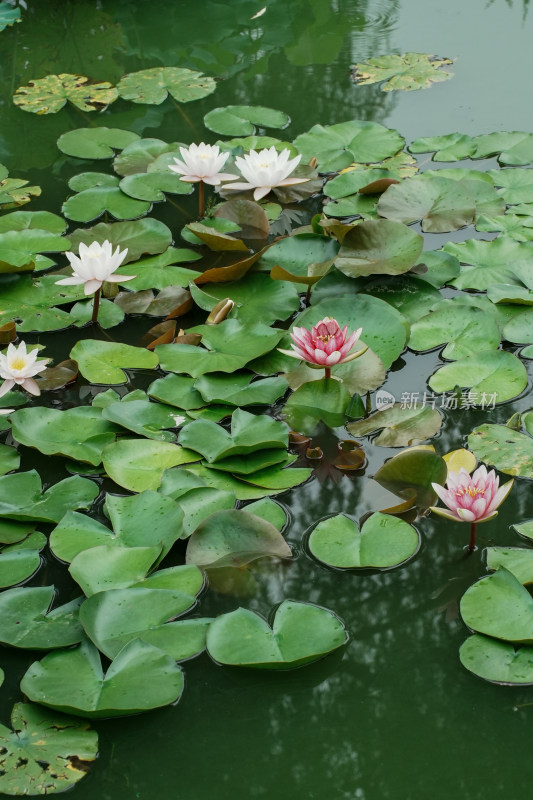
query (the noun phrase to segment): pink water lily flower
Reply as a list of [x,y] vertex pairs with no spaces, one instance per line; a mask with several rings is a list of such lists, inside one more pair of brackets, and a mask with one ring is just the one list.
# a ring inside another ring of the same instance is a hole
[[362,327],[348,335],[348,325],[341,329],[335,318],[325,317],[309,330],[302,327],[294,327],[290,335],[293,340],[292,350],[285,350],[278,348],[283,354],[305,361],[314,368],[322,367],[326,369],[326,377],[329,377],[330,368],[335,365],[348,362],[362,355],[369,348],[365,347],[353,353],[351,351],[361,335]]
[[[26,343],[21,341],[18,347],[10,343],[5,354],[0,353],[0,377],[5,380],[0,388],[0,398],[16,385],[20,386],[31,394],[36,396],[40,395],[40,389],[33,376],[44,370],[50,359],[42,359],[37,362],[38,347],[27,353]],[[11,410],[4,410],[0,413],[7,413]]]

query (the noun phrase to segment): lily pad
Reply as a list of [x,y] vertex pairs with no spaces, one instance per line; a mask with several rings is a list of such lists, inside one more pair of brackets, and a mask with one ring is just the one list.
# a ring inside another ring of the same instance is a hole
[[258,269],[270,269],[270,277],[276,280],[290,281],[307,285],[311,285],[317,282],[332,267],[339,250],[339,245],[335,240],[325,236],[303,233],[281,239],[266,250],[258,263]]
[[77,193],[66,200],[62,207],[63,214],[69,219],[81,222],[91,222],[106,213],[119,220],[131,220],[142,216],[150,210],[152,204],[127,196],[119,187],[119,180],[116,176],[112,176],[104,173],[88,172],[76,175],[68,181],[68,186]]
[[69,156],[85,159],[101,159],[112,158],[117,150],[121,150],[140,138],[138,134],[132,131],[105,127],[86,127],[68,131],[60,136],[57,142],[59,150]]
[[488,547],[485,551],[487,563],[487,568],[493,572],[503,567],[510,572],[524,585],[533,583],[533,550],[524,548],[494,547]]
[[78,108],[83,111],[101,110],[116,100],[119,95],[116,89],[108,82],[88,83],[89,78],[74,74],[63,73],[58,75],[49,75],[41,79],[29,81],[29,85],[19,87],[13,97],[13,103],[23,110],[38,114],[46,114],[55,113],[65,106],[68,100]]
[[140,348],[116,342],[109,342],[97,340],[85,339],[77,342],[70,352],[70,358],[77,362],[81,373],[90,383],[113,385],[126,383],[127,376],[123,369],[154,369],[158,364],[158,355],[144,348]]
[[408,150],[413,153],[424,153],[433,152],[432,161],[453,162],[472,157],[476,149],[476,143],[474,137],[459,133],[452,133],[450,134],[432,137],[422,137],[415,140],[408,146]]
[[328,609],[306,603],[286,600],[277,608],[271,627],[261,616],[243,607],[217,618],[212,622],[207,635],[207,651],[218,664],[268,669],[289,669],[305,665],[323,657],[344,645],[348,639],[348,635],[340,619]]
[[0,275],[0,290],[2,294],[2,306],[0,310],[0,325],[6,324],[11,321],[16,321],[18,331],[45,331],[62,329],[71,325],[70,314],[57,306],[85,298],[83,286],[57,286],[57,276],[46,275],[36,279],[28,275],[9,276],[4,284]]
[[251,382],[252,374],[243,372],[239,372],[230,376],[213,374],[202,376],[195,381],[194,386],[206,403],[219,403],[242,407],[250,405],[272,405],[284,395],[288,388],[287,381],[281,376],[256,380]]
[[102,410],[102,418],[148,438],[168,442],[174,442],[177,438],[175,433],[167,429],[176,427],[183,421],[183,417],[176,414],[176,410],[170,406],[157,403],[152,403],[148,400],[139,399],[114,403]]
[[469,389],[467,400],[474,405],[486,405],[490,402],[501,403],[514,398],[521,394],[527,385],[527,373],[525,367],[518,357],[508,352],[500,350],[485,350],[477,353],[444,366],[437,370],[428,381],[432,390],[436,392],[443,392],[452,391],[458,386]]
[[0,759],[0,791],[9,796],[48,795],[63,791],[77,784],[85,775],[98,753],[98,734],[90,730],[87,724],[73,718],[51,714],[38,706],[27,703],[16,703],[13,708],[11,719],[12,730],[0,724],[0,745],[2,752]]
[[287,422],[293,429],[311,436],[320,420],[330,427],[340,427],[345,422],[345,413],[351,399],[350,393],[342,381],[331,378],[323,378],[306,382],[297,388],[289,398],[283,409],[283,415]]
[[475,583],[466,591],[461,600],[460,607],[462,617],[466,625],[476,632],[507,641],[528,644],[533,644],[533,599],[528,591],[512,573],[502,567],[496,572]]
[[474,305],[459,303],[451,299],[445,299],[411,325],[411,333],[408,345],[413,351],[424,351],[446,344],[441,356],[446,359],[456,360],[476,355],[481,351],[499,348],[501,338],[500,329],[495,318],[491,316],[483,309]]
[[527,646],[516,648],[512,644],[496,640],[479,634],[475,634],[467,639],[461,647],[459,653],[461,662],[464,667],[477,676],[491,682],[506,685],[533,685],[533,647]]
[[407,91],[428,88],[434,83],[445,81],[453,77],[452,73],[441,68],[453,65],[453,60],[423,53],[408,52],[402,55],[393,54],[369,58],[364,62],[358,63],[352,67],[353,71],[352,78],[357,85],[364,85],[387,81],[382,87],[383,91],[403,90]]
[[154,67],[125,75],[117,84],[118,95],[124,99],[137,103],[158,105],[164,101],[169,93],[177,102],[184,103],[203,98],[215,91],[216,85],[214,79],[194,70],[175,67]]
[[35,470],[30,471],[6,475],[0,478],[0,516],[21,521],[33,520],[51,522],[58,522],[67,511],[78,508],[87,508],[92,504],[98,493],[98,487],[91,481],[75,475],[51,486],[43,494],[41,479]]
[[48,455],[62,455],[95,465],[101,464],[101,455],[104,447],[114,441],[117,428],[105,420],[99,410],[83,406],[62,411],[55,409],[38,407],[22,409],[13,413],[11,417],[13,437],[22,444],[34,448]]
[[279,320],[284,320],[300,308],[300,300],[296,286],[287,281],[272,280],[267,274],[248,274],[244,279],[230,283],[214,284],[209,285],[207,292],[202,292],[197,286],[191,286],[191,292],[196,303],[202,308],[211,311],[217,303],[226,298],[231,299],[235,304],[230,316],[244,323],[255,323],[259,318],[263,324],[269,325]]
[[0,233],[0,272],[31,271],[39,266],[37,255],[44,252],[62,252],[69,249],[69,240],[50,231],[33,228],[27,228],[22,230],[7,230]]
[[96,718],[121,716],[141,712],[176,702],[182,694],[184,682],[182,671],[172,658],[159,649],[136,638],[123,648],[104,675],[98,651],[92,644],[86,641],[75,649],[50,653],[39,662],[34,662],[26,672],[21,682],[21,690],[33,701],[52,708],[79,716]]
[[475,147],[474,158],[485,158],[498,155],[498,161],[503,164],[513,166],[526,165],[533,161],[533,135],[529,132],[514,131],[510,132],[497,132],[476,136],[474,139]]
[[210,130],[216,133],[228,136],[246,136],[254,134],[257,126],[264,128],[285,128],[291,121],[286,113],[273,109],[261,106],[227,105],[229,106],[216,108],[208,112],[204,117],[204,125]]
[[188,541],[186,556],[186,564],[195,564],[203,568],[233,566],[241,567],[259,558],[267,556],[281,558],[291,558],[292,552],[277,528],[269,522],[245,510],[222,510],[216,512],[203,521],[197,528]]
[[80,642],[83,636],[83,631],[78,619],[78,613],[81,597],[51,611],[56,589],[52,586],[14,588],[0,593],[0,642],[19,648],[43,650],[65,647]]
[[[168,248],[172,241],[172,235],[170,230],[163,222],[150,218],[137,220],[112,223],[99,223],[91,228],[78,229],[69,234],[71,250],[78,251],[81,242],[89,246],[92,242],[96,241],[101,244],[106,240],[110,241],[112,245],[128,250],[123,265],[139,259],[142,255],[163,253]],[[141,288],[131,286],[129,288]]]
[[294,145],[302,155],[302,162],[308,162],[312,157],[316,158],[321,172],[330,172],[339,171],[349,166],[352,162],[367,163],[375,163],[394,155],[403,148],[405,141],[398,132],[374,122],[355,120],[345,122],[329,126],[315,125],[306,133],[300,135],[294,141]]
[[20,457],[16,449],[8,445],[0,444],[0,476],[17,469],[20,464]]
[[459,289],[474,289],[480,291],[486,291],[491,285],[504,283],[519,285],[523,282],[529,289],[531,269],[533,262],[533,249],[526,244],[518,243],[507,237],[500,237],[491,241],[481,241],[473,239],[459,244],[448,242],[443,249],[448,253],[457,257],[463,265],[460,276],[449,283]]
[[160,555],[160,547],[124,547],[109,545],[101,545],[80,552],[73,560],[69,568],[69,572],[87,597],[113,589],[120,589],[128,587],[143,580]]
[[425,510],[434,503],[437,497],[431,484],[436,483],[444,486],[448,473],[447,463],[439,455],[430,449],[418,449],[414,447],[401,452],[383,464],[373,476],[375,481],[404,500],[409,500],[421,510]]
[[187,538],[193,533],[204,520],[216,512],[223,510],[230,510],[234,508],[236,498],[234,493],[230,491],[225,491],[204,486],[200,486],[180,494],[177,498],[180,506],[183,510],[185,517],[184,517],[182,538]]
[[355,437],[366,435],[380,429],[384,429],[372,443],[378,445],[390,447],[411,446],[433,437],[440,430],[442,423],[442,417],[437,409],[426,406],[415,407],[411,408],[395,403],[393,406],[380,410],[363,420],[350,423],[346,426],[348,431]]
[[138,201],[160,202],[165,200],[165,193],[185,195],[193,192],[193,188],[192,184],[181,180],[180,176],[168,170],[164,172],[156,170],[145,173],[130,175],[123,178],[120,182],[120,190],[127,196]]
[[41,187],[37,186],[28,186],[28,181],[6,177],[5,179],[0,180],[0,210],[4,210],[20,206],[30,202],[32,197],[40,196],[41,192]]
[[357,524],[342,513],[321,521],[311,532],[308,542],[309,550],[316,559],[326,565],[344,569],[367,568],[391,568],[407,562],[418,550],[420,545],[420,537],[416,529],[403,520],[378,512],[371,515],[365,522],[359,532]]
[[381,196],[378,203],[378,214],[388,219],[407,224],[422,220],[422,230],[426,232],[439,233],[453,231],[473,223],[476,209],[475,202],[471,194],[460,183],[442,178],[425,179],[423,175],[413,177],[399,184],[391,185]]
[[108,476],[118,484],[131,491],[142,492],[147,489],[154,490],[159,488],[164,471],[171,467],[199,460],[199,455],[176,444],[144,439],[122,439],[105,448],[102,455],[102,460]]
[[29,229],[36,229],[42,231],[46,231],[58,235],[64,234],[68,225],[63,218],[49,211],[14,211],[0,218],[0,232],[13,231],[23,231]]
[[507,474],[528,478],[533,478],[533,438],[525,434],[502,425],[481,424],[468,436],[468,446],[479,460]]
[[196,382],[194,378],[178,375],[170,374],[158,379],[148,386],[148,395],[162,402],[187,411],[201,408],[206,404],[200,392],[195,387]]
[[345,236],[335,262],[337,269],[350,277],[357,277],[378,274],[395,275],[407,272],[417,261],[422,251],[423,239],[419,234],[399,222],[385,220],[367,220],[357,224]]
[[5,30],[7,26],[11,26],[16,22],[21,22],[21,9],[18,7],[13,7],[9,2],[0,2],[0,31]]
[[31,577],[37,572],[41,565],[41,559],[38,551],[46,544],[46,538],[41,534],[34,534],[38,539],[39,543],[36,548],[27,549],[26,543],[24,542],[3,549],[0,555],[0,588],[5,588],[15,586],[25,581]]
[[161,290],[170,286],[186,287],[201,274],[190,269],[173,265],[197,260],[201,256],[192,249],[168,247],[163,253],[136,261],[134,266],[119,267],[118,274],[136,271],[136,278],[127,282],[128,291],[140,291],[148,289],[154,289]]

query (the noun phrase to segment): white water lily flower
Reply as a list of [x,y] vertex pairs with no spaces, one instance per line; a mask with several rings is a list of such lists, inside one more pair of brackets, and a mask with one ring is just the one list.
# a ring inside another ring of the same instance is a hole
[[219,172],[229,157],[230,153],[220,153],[219,146],[206,144],[202,142],[198,145],[193,143],[188,148],[180,147],[180,151],[183,161],[174,157],[175,165],[170,164],[169,169],[181,176],[180,180],[188,182],[197,182],[202,181],[207,184],[218,186],[222,181],[235,180],[239,177],[233,174]]
[[286,147],[279,153],[273,145],[258,152],[253,150],[241,157],[236,157],[235,162],[247,183],[234,183],[227,189],[243,190],[254,189],[254,200],[258,201],[268,194],[274,188],[280,186],[287,186],[305,182],[310,178],[292,178],[288,177],[298,165],[301,159],[301,154],[289,160],[290,152]]
[[[26,345],[23,340],[17,347],[10,343],[5,355],[0,352],[0,377],[5,380],[0,389],[0,398],[16,385],[20,386],[31,394],[40,396],[40,389],[33,377],[45,369],[49,359],[43,359],[37,362],[38,349],[27,352]],[[0,412],[1,413],[10,413],[13,409],[7,409]]]
[[92,294],[100,289],[104,281],[121,283],[135,278],[137,276],[119,275],[112,274],[119,268],[127,254],[128,249],[121,251],[118,246],[113,254],[111,242],[106,240],[101,244],[95,241],[88,246],[83,243],[79,244],[79,257],[70,252],[65,253],[73,270],[73,276],[56,281],[56,285],[79,285],[84,284],[84,292],[86,296]]

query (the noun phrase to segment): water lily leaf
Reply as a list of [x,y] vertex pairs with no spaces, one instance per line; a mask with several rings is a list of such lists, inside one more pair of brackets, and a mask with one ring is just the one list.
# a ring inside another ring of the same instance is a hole
[[[193,304],[190,292],[178,286],[168,286],[156,295],[149,289],[138,292],[125,291],[118,294],[115,299],[115,304],[121,308],[125,313],[146,314],[152,316],[167,316],[178,317],[190,310]],[[167,342],[163,341],[157,343],[170,343],[175,336],[168,336]],[[176,323],[174,323],[172,329],[175,334]]]
[[286,113],[273,109],[261,106],[227,105],[229,106],[216,108],[208,112],[204,117],[204,125],[210,130],[216,133],[228,136],[247,136],[255,133],[255,126],[271,128],[285,128],[291,121]]
[[40,567],[41,563],[39,552],[46,543],[46,538],[41,534],[34,534],[42,538],[38,546],[34,549],[27,549],[25,542],[4,548],[0,554],[0,588],[4,589],[8,587],[14,586],[25,581],[34,575]]
[[213,374],[202,376],[195,381],[194,388],[199,392],[205,403],[221,403],[239,407],[251,405],[272,405],[284,395],[288,388],[288,382],[281,376],[261,379],[251,382],[252,374],[240,372],[230,376]]
[[382,87],[382,91],[404,90],[409,91],[428,88],[434,83],[444,81],[452,78],[454,73],[441,69],[453,64],[453,60],[423,53],[408,52],[402,55],[393,54],[370,58],[363,62],[355,64],[352,68],[352,79],[358,85],[366,85],[386,81]]
[[50,547],[57,558],[69,563],[81,552],[101,545],[136,548],[145,546],[157,548],[161,553],[159,561],[169,552],[173,545],[181,537],[183,518],[183,512],[180,506],[171,499],[153,491],[143,491],[139,494],[124,497],[108,494],[106,498],[105,509],[112,526],[112,531],[92,518],[75,512],[68,512],[54,529],[50,537]]
[[390,568],[405,563],[418,551],[420,544],[420,537],[416,529],[403,520],[378,512],[372,514],[365,522],[359,531],[357,524],[342,513],[321,521],[311,532],[308,542],[309,550],[316,559],[330,566],[344,569],[365,568]]
[[102,411],[102,417],[133,432],[151,439],[169,442],[175,442],[176,434],[167,429],[177,427],[183,420],[183,416],[178,416],[175,409],[170,406],[157,403],[152,403],[147,399],[138,399],[140,400],[123,401],[111,404]]
[[[503,337],[507,340],[519,344],[525,344],[533,341],[533,315],[530,308],[519,313],[505,324],[503,328]],[[516,287],[511,287],[517,289],[517,292],[506,290],[504,291],[505,295],[510,295],[504,302],[513,302],[522,301],[529,306],[530,294],[533,298],[533,292]],[[495,286],[496,292],[501,287]]]
[[81,374],[91,383],[116,385],[126,383],[127,376],[123,369],[154,369],[158,364],[159,359],[157,355],[144,348],[139,348],[120,343],[87,339],[78,341],[70,353],[70,357],[78,363]]
[[292,429],[311,435],[318,424],[321,420],[330,427],[337,427],[343,424],[345,420],[345,413],[351,398],[349,391],[342,382],[330,377],[304,383],[290,396],[283,409],[283,416]]
[[[362,395],[377,388],[385,381],[386,371],[382,361],[372,350],[368,349],[363,355],[352,361],[334,367],[334,377],[343,384],[351,395],[357,394]],[[304,362],[300,363],[284,375],[291,389],[296,390],[305,383],[316,382],[318,373]],[[364,346],[360,339],[358,345]],[[331,408],[335,408],[334,401]]]
[[36,523],[24,523],[0,519],[0,545],[14,545],[18,543],[21,543],[31,535],[35,531]]
[[80,642],[83,636],[83,630],[78,620],[78,613],[81,597],[51,611],[55,590],[53,586],[27,587],[6,590],[0,594],[0,642],[15,647],[28,649],[45,650],[64,647]]
[[128,587],[143,580],[160,555],[160,547],[119,547],[112,545],[101,545],[83,551],[74,557],[69,568],[69,572],[87,597],[113,589],[120,589]]
[[147,391],[150,396],[162,402],[187,411],[202,408],[205,404],[203,397],[195,387],[195,379],[179,375],[171,374],[155,381],[149,386]]
[[419,509],[425,510],[435,502],[437,496],[431,485],[434,482],[443,486],[447,478],[448,471],[446,463],[440,456],[431,450],[412,448],[397,454],[378,469],[374,476],[374,480],[382,486],[403,499],[412,499],[414,493],[414,502]]
[[33,196],[39,196],[41,193],[41,187],[37,186],[28,186],[28,181],[10,178],[6,178],[0,181],[0,210],[4,210],[20,206],[30,202]]
[[378,212],[382,217],[407,224],[422,220],[422,231],[427,232],[440,233],[456,230],[473,222],[476,208],[472,195],[458,181],[450,181],[445,178],[425,178],[421,176],[416,176],[398,184],[392,185],[381,195],[378,204]]
[[487,567],[490,571],[495,571],[503,567],[514,575],[517,580],[524,585],[533,583],[533,550],[524,548],[487,547],[485,553],[486,553]]
[[525,165],[533,161],[533,134],[526,132],[518,132],[497,132],[474,137],[475,149],[474,158],[484,158],[497,156],[500,163],[512,166]]
[[365,276],[375,274],[398,274],[406,272],[416,263],[422,251],[423,241],[421,236],[403,224],[390,220],[367,220],[355,225],[344,238],[335,262],[336,268],[350,277]]
[[281,331],[271,329],[262,322],[246,325],[238,320],[228,319],[217,325],[197,326],[189,331],[202,334],[202,347],[185,344],[173,344],[156,346],[155,351],[160,361],[161,370],[188,374],[196,378],[208,372],[222,372],[231,373],[242,368],[252,360],[271,350],[277,345],[283,334]]
[[[175,660],[191,657],[182,654],[184,645],[193,646],[201,651],[205,646],[205,630],[210,620],[186,620],[187,623],[199,622],[203,631],[198,649],[198,636],[201,632],[194,625],[188,634],[182,623],[167,622],[181,615],[195,605],[198,594],[204,586],[204,579],[200,570],[192,565],[171,568],[158,572],[138,586],[127,589],[114,589],[94,595],[83,603],[80,618],[90,638],[107,657],[114,658],[127,643],[136,638],[155,645],[171,655],[180,655]],[[176,646],[180,648],[181,653],[175,653]],[[191,642],[191,635],[197,641]]]
[[195,564],[203,568],[208,567],[236,566],[241,567],[259,558],[266,556],[281,558],[291,558],[292,552],[277,528],[269,522],[245,510],[219,510],[201,522],[187,542],[186,564]]
[[328,237],[314,234],[297,234],[282,239],[272,245],[262,256],[258,264],[258,269],[269,269],[271,278],[309,285],[316,283],[332,266],[339,250],[339,245],[335,240]]
[[241,409],[237,409],[232,416],[231,434],[220,426],[208,420],[202,419],[195,420],[183,428],[179,435],[179,441],[181,445],[199,453],[211,464],[236,455],[247,455],[259,450],[267,450],[271,448],[286,450],[288,443],[288,430],[285,424],[277,421],[266,415],[257,415],[251,414]]
[[378,411],[366,419],[350,423],[346,426],[349,433],[356,437],[366,435],[382,428],[382,433],[372,442],[377,445],[390,447],[411,446],[431,438],[440,430],[442,423],[442,418],[438,410],[428,406],[412,407],[404,407],[396,402],[394,405]]
[[454,390],[456,386],[469,389],[467,400],[474,405],[485,405],[489,402],[501,403],[519,396],[527,385],[527,372],[519,358],[511,353],[500,350],[491,351],[485,350],[443,366],[434,373],[429,380],[429,385],[434,392],[445,392]]
[[323,208],[323,212],[330,217],[359,217],[365,219],[378,219],[377,207],[378,195],[364,195],[359,193],[354,195],[350,195],[328,203]]
[[8,230],[0,233],[0,272],[16,272],[18,267],[20,271],[27,271],[35,269],[37,265],[37,254],[44,252],[62,252],[69,249],[70,244],[68,239],[46,230],[28,228],[23,230]]
[[373,122],[353,120],[329,126],[315,125],[307,132],[294,139],[294,145],[302,155],[302,162],[308,162],[312,158],[316,158],[321,172],[339,171],[349,166],[352,162],[367,163],[377,162],[394,155],[403,148],[405,141],[398,132]]
[[193,184],[181,180],[179,175],[169,171],[165,172],[159,171],[152,171],[144,173],[129,175],[123,178],[120,182],[120,190],[126,195],[138,201],[160,202],[165,200],[165,193],[186,195],[193,193]]
[[134,103],[153,104],[157,105],[163,102],[169,94],[178,102],[185,103],[202,98],[214,92],[216,85],[214,79],[194,70],[175,67],[156,67],[127,74],[117,83],[117,89],[119,96]]
[[474,138],[464,134],[458,133],[451,133],[451,134],[433,137],[425,137],[419,138],[414,141],[408,146],[408,150],[413,153],[422,153],[433,152],[432,161],[446,161],[451,162],[469,158],[473,155],[476,149],[476,143]]
[[[120,324],[124,321],[125,313],[123,309],[117,304],[105,299],[101,299],[98,314],[98,323],[100,327],[107,329]],[[70,323],[78,327],[81,327],[92,321],[93,307],[94,301],[92,297],[90,300],[76,303],[71,309],[69,315]],[[75,364],[76,362],[69,360]]]
[[413,351],[422,351],[446,344],[441,357],[452,360],[458,360],[492,348],[496,349],[500,346],[501,336],[497,320],[481,308],[456,302],[452,299],[445,299],[411,325],[411,333],[408,345]]
[[193,223],[187,224],[187,228],[197,238],[215,252],[251,252],[242,240],[230,235],[217,230],[211,226],[206,226],[201,223]]
[[[0,758],[0,791],[8,795],[49,795],[72,787],[84,777],[98,753],[98,734],[89,729],[87,724],[73,718],[56,716],[37,706],[26,703],[16,703],[11,714],[12,730],[0,724],[0,744],[2,751]],[[20,14],[20,8],[12,9]]]
[[[91,228],[78,229],[69,234],[71,250],[77,252],[81,242],[89,246],[94,240],[101,244],[106,240],[110,241],[114,247],[118,246],[122,249],[127,248],[128,252],[123,264],[128,264],[144,255],[162,253],[168,248],[172,241],[172,234],[168,227],[158,220],[148,218],[139,220],[111,223],[99,223]],[[128,287],[139,289],[139,285]]]
[[66,232],[67,224],[62,217],[47,211],[14,211],[0,218],[0,232],[13,231],[21,231],[29,229],[37,229],[41,231],[47,231],[58,236]]
[[457,449],[443,455],[443,458],[447,465],[448,469],[448,473],[453,472],[458,473],[463,467],[469,474],[473,472],[477,464],[477,459],[473,453],[463,448],[460,449]]
[[367,193],[374,193],[379,194],[384,191],[390,180],[396,180],[400,176],[398,172],[381,168],[371,167],[372,168],[352,169],[343,172],[325,184],[323,194],[334,199],[345,198],[355,195],[363,190]]
[[279,153],[284,149],[288,149],[291,158],[295,157],[299,153],[292,143],[288,142],[282,141],[274,137],[266,136],[251,135],[243,137],[236,137],[226,140],[217,140],[216,144],[224,151],[230,150],[236,155],[249,152],[253,149],[257,151],[274,147]]
[[529,540],[533,539],[533,520],[529,520],[523,523],[512,525],[512,528],[519,533],[520,536],[524,537]]
[[260,258],[269,245],[266,245],[262,250],[246,255],[239,251],[218,251],[211,261],[211,266],[195,279],[195,283],[199,285],[207,283],[222,283],[230,281],[236,281],[242,278]]
[[[362,339],[381,360],[387,370],[403,350],[407,336],[405,319],[399,312],[386,302],[368,295],[358,294],[354,298],[340,295],[322,299],[301,313],[294,321],[294,325],[309,329],[326,316],[334,317],[341,327],[348,325],[349,331],[363,327]],[[343,369],[343,364],[334,371]]]
[[191,291],[196,303],[206,310],[212,310],[216,304],[226,297],[234,301],[235,306],[231,313],[231,317],[245,323],[252,324],[260,318],[263,324],[269,325],[279,320],[284,320],[298,310],[300,305],[298,292],[295,286],[285,281],[272,280],[268,275],[259,273],[247,275],[244,279],[228,284],[211,284],[208,288],[208,292],[203,292],[196,286],[191,286]]
[[120,153],[114,159],[113,166],[116,173],[123,176],[150,172],[154,170],[159,172],[168,170],[168,163],[173,163],[174,157],[181,158],[179,147],[185,146],[178,142],[169,143],[156,138],[142,138],[131,143]]
[[65,106],[68,100],[78,108],[83,111],[101,110],[116,100],[119,95],[116,89],[108,82],[88,83],[89,78],[80,75],[63,73],[58,75],[50,75],[37,80],[30,80],[29,85],[19,87],[13,97],[13,103],[23,110],[38,114],[46,114],[55,113]]
[[462,597],[460,605],[461,615],[466,625],[476,632],[508,641],[529,644],[533,644],[533,599],[528,591],[512,573],[502,567],[496,572],[482,579],[471,586]]
[[533,439],[529,436],[502,425],[483,424],[477,427],[468,437],[468,446],[480,461],[495,467],[501,472],[522,477],[533,478]]
[[533,218],[529,217],[519,216],[510,213],[494,217],[490,217],[482,215],[476,220],[476,230],[481,231],[497,231],[519,242],[525,242],[533,240]]
[[459,289],[474,289],[480,291],[486,291],[491,285],[504,283],[519,285],[523,283],[529,288],[533,288],[533,282],[530,276],[533,262],[533,249],[526,244],[518,243],[507,237],[500,237],[491,241],[469,240],[459,244],[448,242],[443,249],[448,253],[457,257],[463,265],[460,276],[449,283]]
[[21,22],[21,11],[19,7],[13,7],[9,2],[0,2],[0,31],[5,30],[7,26],[11,26],[16,22]]
[[236,498],[233,492],[210,488],[205,486],[201,486],[179,494],[178,501],[185,515],[184,520],[182,538],[188,538],[204,520],[216,512],[223,510],[229,510],[234,508]]
[[11,414],[12,431],[14,438],[22,444],[34,448],[48,455],[64,455],[79,461],[97,465],[101,462],[101,455],[104,447],[114,441],[117,428],[105,420],[98,409],[82,406],[61,411],[56,409],[39,407],[22,409]]
[[260,517],[273,525],[280,531],[285,528],[288,522],[288,518],[287,513],[281,505],[269,498],[264,498],[247,505],[244,510],[255,515]]
[[533,179],[530,169],[521,169],[513,168],[509,169],[492,170],[488,172],[497,187],[502,187],[498,193],[505,201],[509,205],[529,203],[533,201]]
[[155,490],[159,488],[164,470],[171,467],[199,460],[198,454],[176,444],[144,439],[121,439],[105,448],[102,455],[102,460],[107,473],[118,485],[135,492],[141,492],[147,489]]
[[270,223],[265,208],[257,202],[241,198],[237,198],[219,204],[215,209],[213,218],[209,221],[215,224],[216,229],[221,230],[220,223],[224,224],[225,232],[229,232],[228,223],[239,227],[241,239],[259,242],[267,238],[270,232]]
[[98,651],[90,642],[84,642],[75,649],[50,653],[39,662],[34,662],[26,672],[21,682],[21,690],[32,700],[48,707],[85,717],[111,717],[137,713],[176,702],[180,698],[184,683],[182,671],[172,658],[157,648],[137,639],[127,644],[120,652],[104,676]]
[[20,464],[20,457],[15,448],[0,443],[0,476],[17,469]]
[[506,685],[533,685],[533,647],[527,646],[516,648],[511,644],[486,637],[479,634],[475,634],[467,639],[462,645],[459,651],[460,660],[464,667],[477,676],[491,682]]
[[51,522],[58,522],[68,510],[79,508],[87,508],[91,505],[98,493],[98,488],[92,481],[76,476],[64,480],[51,486],[43,494],[41,479],[35,470],[6,475],[0,478],[0,516],[23,521],[33,520]]
[[71,324],[69,313],[56,307],[85,297],[82,286],[56,286],[57,276],[46,275],[36,279],[29,275],[18,275],[3,279],[0,275],[0,289],[2,296],[2,303],[0,311],[0,323],[5,324],[14,320],[20,332],[36,330],[40,331],[55,330],[67,327]]
[[328,609],[306,603],[286,600],[277,608],[271,627],[260,615],[246,609],[241,608],[217,618],[212,622],[207,634],[207,650],[212,659],[220,664],[269,669],[289,669],[305,665],[323,657],[347,643],[348,635],[340,619]]
[[198,253],[186,248],[179,248],[169,247],[162,254],[139,260],[133,266],[119,267],[118,274],[127,274],[135,271],[137,276],[134,280],[128,281],[126,285],[129,291],[140,291],[148,289],[156,289],[161,290],[170,286],[186,287],[201,274],[193,270],[172,265],[194,261],[201,257]]
[[111,214],[115,219],[124,220],[131,220],[142,216],[148,212],[151,207],[150,203],[134,199],[120,190],[118,177],[103,173],[87,172],[76,175],[68,181],[69,187],[78,193],[70,197],[63,203],[62,212],[69,219],[84,222],[91,222],[105,213]]
[[112,158],[117,150],[122,150],[126,147],[140,138],[138,134],[132,131],[105,127],[86,127],[68,131],[60,136],[57,143],[59,150],[69,156],[86,159],[103,159]]
[[397,276],[381,276],[371,279],[366,278],[358,280],[356,289],[385,301],[395,308],[412,324],[424,317],[434,305],[442,300],[441,293],[429,283],[411,275],[402,274]]

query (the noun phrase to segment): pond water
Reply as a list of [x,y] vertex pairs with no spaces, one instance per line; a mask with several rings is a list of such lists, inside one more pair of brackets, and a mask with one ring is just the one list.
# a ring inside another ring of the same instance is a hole
[[[129,719],[94,723],[100,735],[100,756],[86,778],[73,790],[79,800],[166,797],[182,800],[273,798],[280,800],[449,800],[453,797],[489,800],[520,796],[532,781],[531,739],[533,688],[498,687],[477,679],[461,666],[457,651],[467,634],[458,612],[458,602],[465,589],[484,573],[482,547],[520,543],[508,526],[533,516],[529,482],[521,481],[496,519],[480,527],[478,551],[465,559],[466,530],[431,515],[418,524],[423,546],[407,566],[377,574],[341,573],[316,564],[306,552],[302,535],[321,517],[343,511],[356,518],[381,506],[367,479],[396,449],[366,446],[369,463],[364,475],[355,479],[323,469],[316,478],[279,498],[292,515],[287,537],[296,555],[290,564],[257,563],[240,598],[209,591],[196,609],[203,616],[214,616],[242,604],[264,614],[288,596],[335,610],[351,633],[346,649],[302,670],[280,673],[219,668],[204,654],[185,665],[186,691],[178,705]],[[51,73],[76,72],[112,82],[127,72],[159,65],[186,66],[221,78],[215,94],[177,109],[169,100],[160,106],[136,106],[117,100],[96,122],[171,141],[198,141],[206,136],[201,120],[206,111],[229,103],[272,106],[290,113],[289,141],[316,123],[331,124],[353,118],[376,121],[398,130],[408,140],[458,131],[473,135],[499,130],[530,130],[532,13],[527,0],[449,0],[445,4],[436,0],[265,0],[267,11],[255,20],[263,0],[217,2],[120,0],[64,2],[30,1],[22,23],[0,34],[0,162],[44,191],[27,208],[58,212],[68,190],[65,183],[80,167],[57,152],[55,141],[62,132],[93,122],[94,117],[70,107],[42,119],[13,108],[10,97],[17,86]],[[356,88],[348,77],[351,64],[371,56],[405,51],[428,52],[456,59],[453,79],[425,91],[384,93],[377,85]],[[490,411],[450,410],[436,443],[441,453],[462,446],[465,435],[482,421],[505,422],[514,411],[530,407],[525,397]],[[423,392],[439,353],[404,356],[405,368],[392,370],[383,388],[399,397],[404,392]],[[3,649],[0,658],[7,679],[0,693],[0,718],[7,723],[12,704],[20,699],[19,681],[35,654]],[[196,213],[196,196],[179,198],[180,210],[169,204],[155,213],[177,233]],[[35,336],[58,361],[66,357],[74,341],[92,332],[68,331]],[[23,469],[35,466],[49,484],[66,475],[62,466],[22,446]],[[66,598],[71,589],[52,556],[34,584],[62,582]],[[136,342],[140,333],[131,321],[112,332],[118,340]],[[431,249],[451,238],[459,241],[472,235],[461,231],[444,237],[429,235]],[[78,390],[68,390],[64,402],[75,405]],[[325,430],[321,433],[326,451],[333,439]]]

